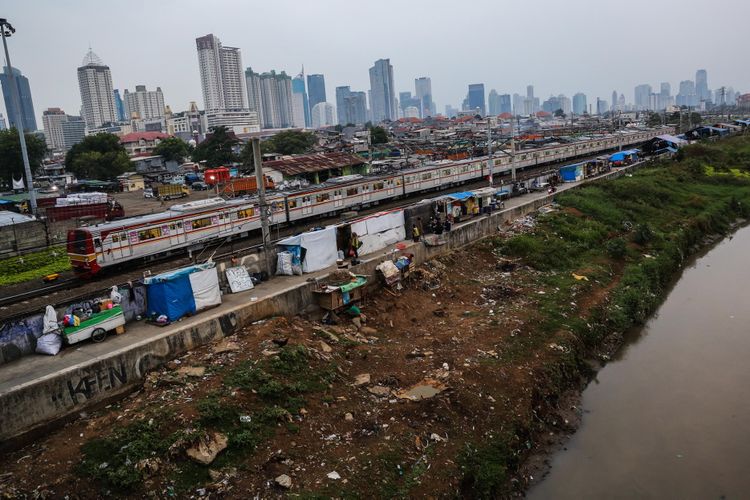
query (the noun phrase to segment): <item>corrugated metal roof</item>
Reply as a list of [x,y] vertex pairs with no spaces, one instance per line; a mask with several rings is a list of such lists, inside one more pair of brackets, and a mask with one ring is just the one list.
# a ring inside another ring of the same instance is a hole
[[278,160],[269,161],[263,162],[263,167],[276,170],[287,176],[292,176],[306,173],[310,173],[359,165],[366,163],[362,158],[356,155],[342,152],[332,152],[330,153],[319,153],[284,157]]
[[33,221],[36,219],[30,216],[25,215],[10,211],[2,210],[0,213],[0,226],[5,226]]

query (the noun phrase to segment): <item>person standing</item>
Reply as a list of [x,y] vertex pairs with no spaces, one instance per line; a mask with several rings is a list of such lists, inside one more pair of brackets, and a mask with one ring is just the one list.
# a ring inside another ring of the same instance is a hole
[[414,224],[412,230],[413,241],[415,242],[419,242],[420,241],[421,233],[419,229],[416,224]]
[[362,242],[360,241],[356,232],[353,232],[351,236],[350,243],[351,248],[350,252],[352,253],[354,258],[357,259],[359,258],[358,251],[362,244]]

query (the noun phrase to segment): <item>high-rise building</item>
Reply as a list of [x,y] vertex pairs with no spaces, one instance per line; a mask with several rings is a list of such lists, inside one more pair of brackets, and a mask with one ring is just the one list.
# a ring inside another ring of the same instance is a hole
[[499,102],[499,108],[500,114],[505,113],[512,113],[512,109],[511,96],[508,94],[502,94],[498,96]]
[[501,114],[500,107],[500,102],[499,95],[495,89],[491,89],[488,95],[488,111],[489,115],[494,116]]
[[74,145],[82,141],[85,136],[86,128],[86,124],[83,118],[79,116],[74,116],[68,115],[66,121],[62,123],[63,143],[63,149],[67,151],[69,149]]
[[524,111],[525,97],[519,94],[515,93],[513,95],[513,109],[512,113],[515,115],[523,115]]
[[367,121],[367,112],[366,93],[362,91],[352,91],[344,100],[344,104],[346,108],[347,123],[341,123],[344,125],[351,123],[358,125],[364,125]]
[[[32,98],[28,78],[22,75],[21,71],[17,68],[12,69],[18,93],[23,124],[24,131],[36,131],[37,127]],[[6,65],[0,75],[0,81],[2,88],[7,115],[11,127],[20,128],[17,123],[18,118],[14,101],[12,95],[10,77],[10,70]]]
[[484,88],[484,84],[480,83],[481,84],[470,84],[468,87],[468,106],[470,110],[478,110],[479,114],[483,116],[486,115],[485,94]]
[[406,108],[409,107],[417,107],[419,110],[421,107],[421,101],[409,91],[399,93],[398,103],[398,107],[401,112],[401,115],[403,115]]
[[611,108],[609,108],[613,111],[617,110],[617,106],[618,94],[616,90],[613,90],[612,95],[611,104]]
[[248,100],[251,104],[250,108],[254,111],[259,111],[260,123],[262,128],[287,128],[295,126],[292,92],[292,79],[285,72],[277,73],[273,70],[262,74],[254,73],[251,68],[247,68],[245,72]]
[[307,75],[307,81],[309,104],[310,110],[319,103],[323,102],[327,102],[324,75],[320,74]]
[[220,40],[212,33],[196,39],[196,43],[205,111],[248,110],[248,102],[245,77],[243,78],[242,69],[241,52],[239,48],[223,46]]
[[353,123],[350,119],[348,115],[348,109],[346,105],[346,100],[351,94],[351,90],[349,86],[340,86],[335,88],[336,96],[336,103],[338,124],[345,125],[349,123]]
[[378,123],[387,120],[393,121],[397,119],[396,103],[393,70],[392,66],[389,59],[381,59],[376,61],[369,71],[371,89],[370,102],[373,122]]
[[85,135],[85,124],[81,118],[77,116],[68,116],[61,108],[49,108],[43,112],[43,122],[45,139],[49,149],[56,151],[66,151],[75,144],[81,141]]
[[54,150],[63,150],[64,146],[63,131],[62,126],[63,122],[67,121],[67,117],[64,111],[59,108],[49,108],[43,112],[43,125],[45,137],[45,140],[49,149]]
[[707,81],[707,71],[704,69],[700,69],[696,71],[695,84],[695,92],[699,101],[710,101],[710,93]]
[[687,106],[689,107],[698,105],[699,100],[696,94],[696,90],[694,81],[689,80],[685,80],[680,82],[679,88],[679,92],[676,97],[676,104],[679,106]]
[[90,49],[84,58],[81,66],[77,69],[80,93],[82,102],[83,118],[88,129],[100,128],[103,124],[118,122],[114,99],[114,92],[110,70],[96,54]]
[[651,109],[651,97],[652,89],[651,85],[647,84],[642,84],[635,87],[634,94],[634,102],[636,110],[647,110]]
[[[295,126],[304,128],[305,127],[311,127],[311,121],[309,104],[304,75],[304,67],[296,77],[292,79],[293,109]],[[300,115],[302,124],[300,126]]]
[[587,98],[585,94],[579,92],[574,95],[572,99],[572,112],[577,115],[581,115],[587,113]]
[[603,115],[609,111],[609,107],[607,102],[608,101],[597,98],[597,114],[599,115]]
[[428,116],[432,116],[436,114],[435,106],[432,98],[431,79],[428,77],[420,77],[415,79],[415,93],[416,97],[419,102],[420,117],[424,118]]
[[1,112],[0,114],[0,130],[4,130],[7,129],[7,126],[5,118],[3,114]]
[[127,114],[125,110],[125,106],[122,98],[120,94],[119,89],[114,89],[114,97],[116,116],[118,122],[122,122],[126,121]]
[[161,88],[157,87],[155,91],[147,91],[145,85],[137,85],[134,92],[129,92],[126,88],[124,92],[124,101],[125,111],[127,119],[144,119],[144,120],[164,118],[164,100]]
[[335,125],[335,109],[330,103],[324,102],[316,104],[311,110],[312,120],[312,126],[314,129]]

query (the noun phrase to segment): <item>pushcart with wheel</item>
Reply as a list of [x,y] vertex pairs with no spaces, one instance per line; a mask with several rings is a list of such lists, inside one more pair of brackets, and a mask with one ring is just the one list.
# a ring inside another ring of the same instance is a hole
[[68,345],[76,343],[90,338],[95,342],[100,342],[104,340],[108,332],[117,328],[125,324],[125,318],[121,306],[117,305],[111,309],[105,310],[95,314],[83,321],[77,326],[64,327],[63,338]]

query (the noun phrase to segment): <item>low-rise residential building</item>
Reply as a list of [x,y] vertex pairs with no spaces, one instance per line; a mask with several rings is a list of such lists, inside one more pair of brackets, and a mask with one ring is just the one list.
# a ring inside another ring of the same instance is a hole
[[126,150],[130,157],[149,155],[160,141],[169,137],[168,135],[160,132],[131,132],[120,137],[120,142]]

